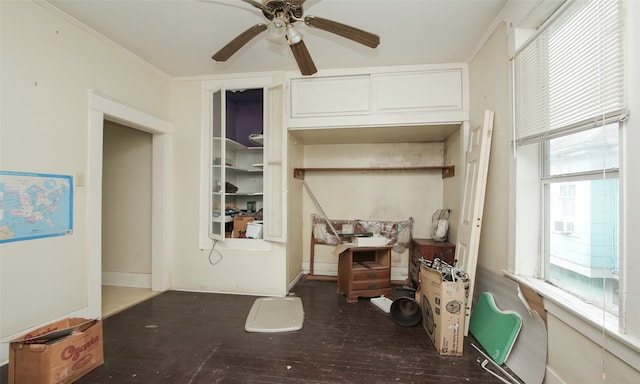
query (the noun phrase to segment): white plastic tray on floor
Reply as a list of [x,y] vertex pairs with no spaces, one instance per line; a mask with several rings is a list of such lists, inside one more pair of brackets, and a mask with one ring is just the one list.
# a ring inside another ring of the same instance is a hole
[[245,330],[249,332],[285,332],[298,330],[302,328],[304,317],[304,312],[302,302],[299,297],[284,297],[280,298],[274,297],[260,298],[255,301],[249,312],[245,325]]

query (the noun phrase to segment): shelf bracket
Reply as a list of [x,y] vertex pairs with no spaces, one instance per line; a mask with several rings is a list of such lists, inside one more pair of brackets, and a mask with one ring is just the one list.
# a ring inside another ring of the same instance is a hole
[[294,178],[301,179],[299,180],[304,180],[305,178],[305,169],[301,168],[295,168],[294,171]]

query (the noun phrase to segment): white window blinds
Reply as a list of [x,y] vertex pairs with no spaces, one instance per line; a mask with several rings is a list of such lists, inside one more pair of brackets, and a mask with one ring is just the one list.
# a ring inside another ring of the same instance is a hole
[[577,0],[564,7],[547,22],[516,54],[514,61],[514,102],[515,140],[520,144],[534,142],[590,128],[612,119],[620,119],[624,111],[623,5],[621,1],[601,0]]

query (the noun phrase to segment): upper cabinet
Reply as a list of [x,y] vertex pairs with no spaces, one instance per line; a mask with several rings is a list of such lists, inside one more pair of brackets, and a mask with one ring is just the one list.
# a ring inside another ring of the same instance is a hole
[[383,115],[389,113],[410,113],[433,112],[455,113],[463,111],[463,74],[461,68],[451,69],[429,70],[404,73],[376,74],[371,76],[372,85],[373,115]]
[[289,130],[336,128],[422,125],[426,126],[443,123],[458,123],[468,120],[468,76],[466,64],[450,64],[444,65],[373,68],[366,73],[352,73],[329,72],[313,77],[293,77],[289,78],[288,111],[287,115]]
[[291,79],[290,106],[290,126],[305,126],[311,123],[316,123],[320,120],[330,118],[338,119],[348,116],[368,116],[371,112],[371,77],[367,75],[354,75],[350,76],[331,76],[312,78]]

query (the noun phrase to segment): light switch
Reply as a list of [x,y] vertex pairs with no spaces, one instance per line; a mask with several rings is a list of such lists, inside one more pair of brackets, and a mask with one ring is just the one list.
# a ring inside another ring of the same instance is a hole
[[85,184],[85,174],[81,172],[76,172],[74,176],[75,186],[84,186]]

